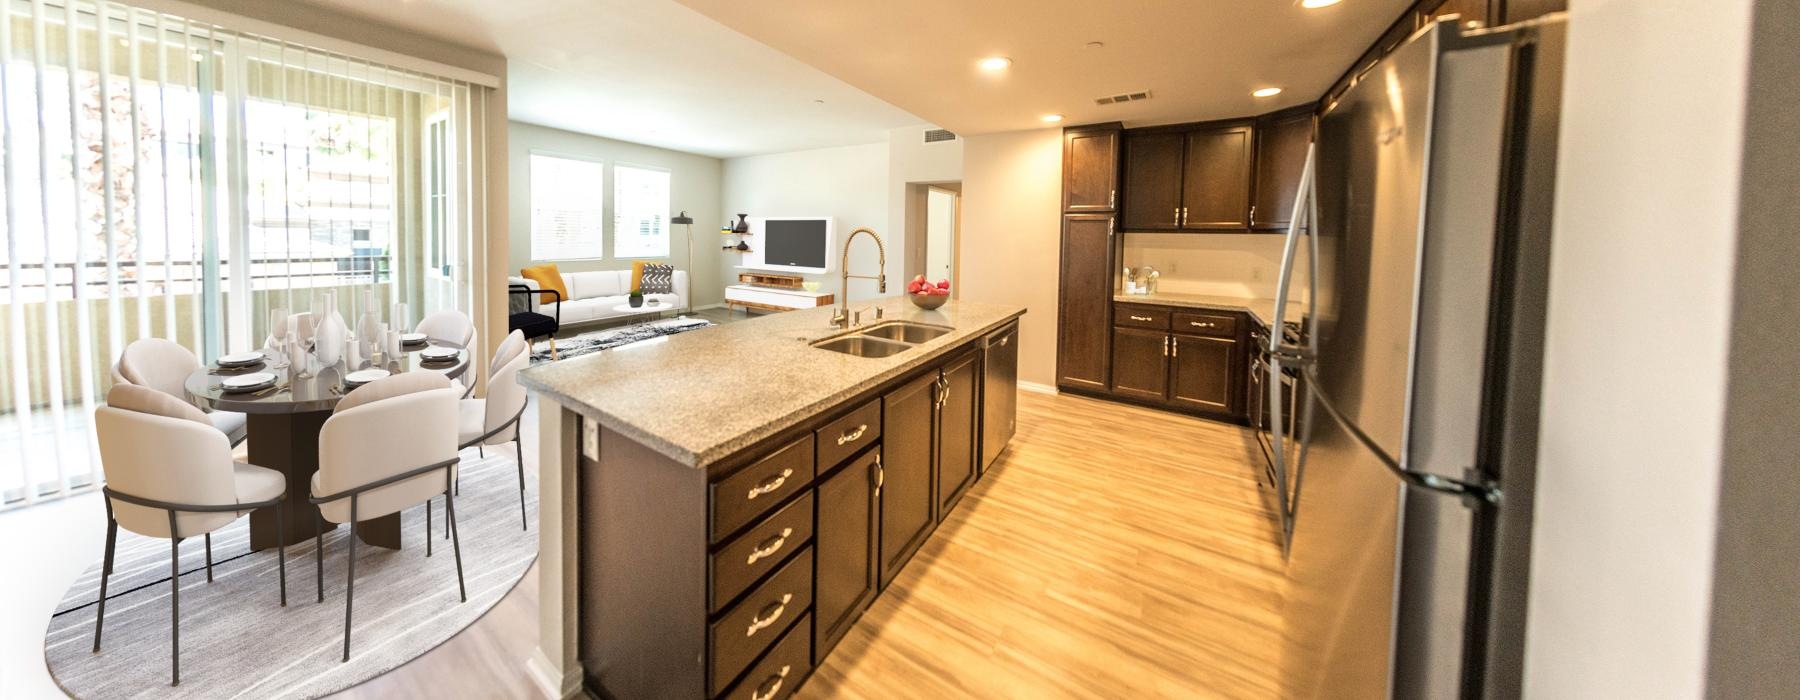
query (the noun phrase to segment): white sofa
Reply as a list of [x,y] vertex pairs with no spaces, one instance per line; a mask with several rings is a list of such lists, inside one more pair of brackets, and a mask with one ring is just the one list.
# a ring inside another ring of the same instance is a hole
[[[565,326],[631,315],[627,312],[614,311],[615,307],[627,304],[631,274],[630,269],[624,270],[569,272],[560,273],[569,296],[560,305],[560,324]],[[689,297],[688,275],[687,271],[675,270],[673,274],[673,294],[644,294],[646,304],[655,301],[668,305],[678,311],[687,309]],[[539,303],[539,295],[530,295],[534,311],[554,317],[558,314],[558,303]],[[522,277],[508,276],[508,285],[523,285],[532,289],[540,289],[537,283]]]

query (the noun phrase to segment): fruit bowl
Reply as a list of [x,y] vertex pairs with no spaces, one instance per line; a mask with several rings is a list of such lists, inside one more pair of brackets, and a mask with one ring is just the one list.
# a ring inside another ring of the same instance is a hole
[[913,293],[906,296],[916,306],[925,310],[934,310],[942,306],[949,298],[949,294],[931,294]]

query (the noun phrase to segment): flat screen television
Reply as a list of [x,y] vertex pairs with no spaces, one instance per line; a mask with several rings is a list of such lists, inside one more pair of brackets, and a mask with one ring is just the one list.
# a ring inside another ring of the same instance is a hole
[[834,231],[834,223],[832,217],[758,217],[750,221],[752,235],[748,238],[752,252],[746,256],[744,267],[799,273],[825,273],[828,269]]

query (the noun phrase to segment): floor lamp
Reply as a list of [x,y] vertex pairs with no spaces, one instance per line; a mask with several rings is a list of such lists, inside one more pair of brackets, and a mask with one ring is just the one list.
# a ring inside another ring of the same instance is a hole
[[692,227],[694,220],[683,210],[679,215],[671,219],[671,224],[680,225],[686,225],[686,270],[689,274],[689,290],[687,290],[686,299],[689,305],[689,309],[692,309],[692,282],[695,272],[692,267]]

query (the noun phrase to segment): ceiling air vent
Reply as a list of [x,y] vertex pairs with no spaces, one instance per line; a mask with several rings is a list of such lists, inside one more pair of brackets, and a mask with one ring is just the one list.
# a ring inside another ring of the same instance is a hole
[[928,130],[924,132],[924,142],[928,143],[955,140],[957,135],[946,129],[937,128]]
[[1127,93],[1096,98],[1094,102],[1098,105],[1105,105],[1146,100],[1152,97],[1151,91],[1146,90],[1137,92]]

